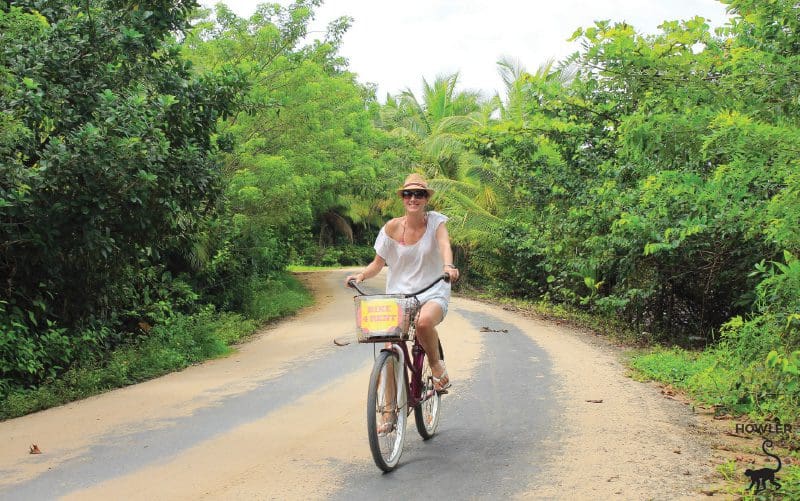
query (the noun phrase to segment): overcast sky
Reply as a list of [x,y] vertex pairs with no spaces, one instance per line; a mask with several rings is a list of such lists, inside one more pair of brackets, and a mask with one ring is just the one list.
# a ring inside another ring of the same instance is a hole
[[[378,99],[383,102],[387,92],[395,94],[408,88],[418,94],[424,77],[430,83],[439,75],[460,72],[459,88],[480,90],[487,95],[503,90],[496,63],[502,56],[517,60],[530,72],[551,58],[559,60],[579,49],[577,44],[566,41],[577,28],[591,26],[595,20],[626,21],[642,33],[655,33],[663,20],[687,19],[699,15],[707,19],[712,27],[723,26],[728,19],[724,5],[716,0],[408,0],[393,2],[382,0],[327,0],[318,10],[311,28],[323,30],[329,21],[346,14],[355,20],[342,41],[341,55],[348,58],[350,70],[359,75],[359,81],[378,84]],[[255,0],[223,0],[239,16],[250,16],[259,2]],[[216,4],[216,0],[199,0],[204,7]],[[279,0],[280,5],[288,5],[289,1]]]

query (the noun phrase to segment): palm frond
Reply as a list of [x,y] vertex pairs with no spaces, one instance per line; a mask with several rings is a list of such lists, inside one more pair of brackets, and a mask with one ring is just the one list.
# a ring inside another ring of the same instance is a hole
[[450,134],[439,134],[427,138],[422,142],[423,152],[428,158],[437,161],[453,157],[463,150],[463,144],[457,136]]
[[418,140],[420,136],[417,131],[410,129],[406,127],[399,126],[390,130],[389,134],[395,137],[411,139]]
[[496,63],[498,66],[498,70],[507,90],[514,86],[514,85],[525,72],[524,66],[522,64],[518,59],[512,59],[508,56],[504,56]]
[[404,112],[404,117],[408,118],[409,117],[418,123],[422,132],[429,134],[432,128],[423,104],[418,101],[416,97],[410,89],[408,89],[401,94],[401,108]]
[[481,125],[478,114],[472,114],[468,115],[457,115],[445,117],[438,121],[437,125],[433,132],[437,133],[462,132],[467,132],[473,128]]
[[451,236],[455,243],[462,243],[474,244],[479,242],[488,243],[495,241],[499,230],[504,221],[485,210],[466,194],[455,189],[442,194],[437,202],[443,212],[450,217]]

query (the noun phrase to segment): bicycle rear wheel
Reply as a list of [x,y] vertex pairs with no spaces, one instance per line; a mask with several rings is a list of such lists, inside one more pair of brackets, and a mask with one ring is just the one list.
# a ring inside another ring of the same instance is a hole
[[[438,425],[441,406],[441,397],[439,393],[435,391],[432,372],[430,366],[427,354],[423,354],[422,363],[422,377],[421,402],[414,409],[415,421],[418,432],[423,439],[427,440],[431,438],[435,435]],[[441,343],[440,345],[440,354],[441,352]]]
[[369,442],[374,461],[379,468],[386,472],[392,471],[398,463],[403,450],[408,412],[407,388],[404,378],[405,369],[396,353],[388,351],[382,351],[376,359],[370,379],[367,403],[367,425]]

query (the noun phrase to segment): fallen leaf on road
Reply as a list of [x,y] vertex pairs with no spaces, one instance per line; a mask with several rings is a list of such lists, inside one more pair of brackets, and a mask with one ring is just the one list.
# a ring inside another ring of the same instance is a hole
[[39,448],[37,444],[33,444],[30,446],[29,453],[32,454],[42,454],[42,452]]
[[601,399],[588,399],[590,400],[586,400],[586,402],[591,403],[603,403],[603,400]]

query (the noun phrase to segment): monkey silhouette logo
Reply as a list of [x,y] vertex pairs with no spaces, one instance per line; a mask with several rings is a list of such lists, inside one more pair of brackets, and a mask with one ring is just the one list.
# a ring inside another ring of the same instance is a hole
[[771,440],[765,439],[762,444],[762,449],[765,454],[777,460],[778,464],[776,469],[767,468],[763,468],[756,470],[748,469],[745,471],[745,475],[750,478],[751,482],[747,489],[755,489],[756,492],[766,489],[767,480],[768,481],[779,490],[781,487],[774,475],[780,470],[782,465],[781,460],[778,456],[767,451],[767,447],[772,448],[773,444]]

